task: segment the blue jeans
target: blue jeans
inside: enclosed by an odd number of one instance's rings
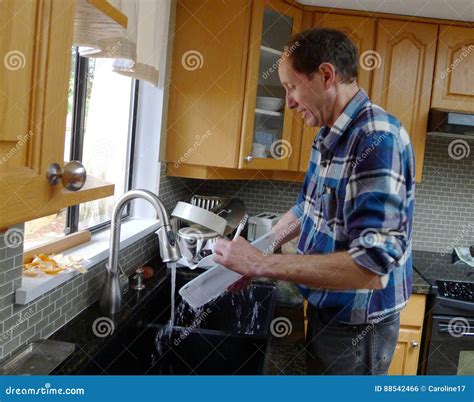
[[[312,305],[308,304],[307,314],[308,320],[308,326],[306,338],[307,366],[307,373],[315,375],[386,375],[393,357],[398,338],[400,322],[400,316],[398,312],[389,316],[374,324],[345,324],[323,318]]]

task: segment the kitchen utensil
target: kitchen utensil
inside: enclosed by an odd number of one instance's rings
[[[261,109],[272,111],[279,111],[283,106],[285,102],[284,99],[277,98],[273,97],[270,97],[258,96],[256,102],[256,108]]]
[[[245,215],[245,205],[242,200],[236,198],[232,198],[224,204],[222,208],[217,214],[221,217],[225,219],[227,223],[224,231],[223,236],[227,236],[235,230]]]
[[[208,267],[209,266],[215,265],[214,259],[213,258],[213,254],[209,254],[211,255],[206,256],[200,260],[197,264],[188,266],[191,269]],[[248,218],[248,215],[246,214],[239,224],[239,225],[236,230],[235,234],[233,238],[234,239],[240,235],[247,222]]]
[[[248,220],[248,216],[246,213],[240,222],[238,226],[234,235],[233,240],[234,240],[240,235]]]
[[[217,212],[228,200],[225,198],[218,196],[210,196],[192,195],[190,203],[196,206],[213,212]]]
[[[221,265],[217,264],[179,289],[179,293],[184,300],[193,308],[198,308],[216,298],[226,291],[230,285],[242,278],[242,275],[226,268]],[[273,232],[270,232],[251,243],[252,245],[269,254],[273,252],[275,237]]]
[[[219,235],[217,232],[211,231],[202,227],[194,226],[180,228],[177,237],[177,242],[182,256],[187,260],[188,264],[196,265],[203,257],[201,254],[204,250],[209,250],[212,254],[213,247]]]
[[[177,204],[172,213],[172,216],[176,217],[192,225],[195,224],[202,226],[221,235],[225,235],[226,227],[228,223],[225,216],[220,216],[203,208],[198,207],[191,204],[180,201]]]

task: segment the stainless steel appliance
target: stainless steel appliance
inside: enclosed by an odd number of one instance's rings
[[[463,262],[452,263],[451,254],[435,253],[414,251],[414,269],[431,284],[431,296],[428,301],[427,312],[421,361],[421,373],[428,375],[474,375],[474,269]]]
[[[474,114],[459,113],[457,112],[440,110],[431,108],[429,116],[429,127],[428,131],[433,132],[451,133],[461,135],[474,135]]]

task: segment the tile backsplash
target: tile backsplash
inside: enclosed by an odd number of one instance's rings
[[[428,251],[451,251],[454,245],[470,245],[474,243],[474,140],[467,140],[467,149],[464,143],[458,148],[462,152],[463,148],[471,153],[465,158],[457,160],[449,155],[450,144],[452,149],[451,154],[456,158],[453,139],[441,137],[428,136],[426,148],[422,183],[416,185],[416,201],[414,225],[414,249]],[[285,212],[292,206],[301,187],[301,183],[253,181],[217,181],[209,180],[186,183],[188,187],[195,186],[195,193],[206,195],[218,195],[240,197],[245,203],[248,211],[251,216],[264,211],[268,211],[281,213]]]

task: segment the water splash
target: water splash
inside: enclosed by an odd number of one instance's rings
[[[175,311],[175,299],[176,279],[176,262],[172,262],[168,264],[171,269],[171,315],[170,319],[171,327],[172,329],[174,327]]]

